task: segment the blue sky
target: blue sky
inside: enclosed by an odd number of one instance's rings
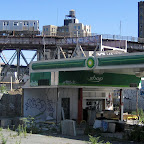
[[[65,17],[65,15],[69,13],[69,10],[73,9],[76,11],[76,15],[80,22],[89,25],[91,25],[93,34],[94,33],[109,34],[119,34],[120,32],[120,22],[121,20],[122,30],[122,35],[129,36],[137,36],[137,23],[138,8],[137,8],[139,0],[88,0],[90,1],[84,0],[74,0],[70,1],[66,0],[4,0],[6,1],[1,1],[1,7],[0,11],[1,15],[0,14],[0,19],[21,20],[31,20],[35,19],[40,21],[40,29],[42,29],[42,26],[47,24],[58,25],[60,26],[63,25],[63,20]]]
[[[51,25],[49,24],[55,25],[62,26],[65,15],[69,14],[69,10],[74,9],[76,12],[76,17],[80,20],[78,21],[86,25],[91,25],[92,33],[105,34],[110,34],[119,35],[120,33],[120,20],[121,22],[121,35],[126,36],[132,36],[137,37],[138,29],[138,4],[139,0],[88,0],[90,1],[84,0],[74,0],[70,1],[66,0],[4,0],[6,1],[1,1],[1,5],[0,12],[1,13],[0,18],[2,20],[39,20],[40,26],[40,30],[42,30],[42,26],[45,25]]]

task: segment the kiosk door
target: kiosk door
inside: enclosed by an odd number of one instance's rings
[[[63,109],[64,113],[65,120],[66,119],[70,119],[70,98],[62,98],[61,101],[61,105]]]

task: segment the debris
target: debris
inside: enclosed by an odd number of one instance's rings
[[[93,127],[95,129],[103,127],[102,126],[102,121],[100,120],[95,120]]]
[[[75,136],[76,136],[76,128],[75,121],[71,120],[63,120],[62,122],[61,120],[62,134],[66,135]]]
[[[138,116],[136,115],[128,114],[124,114],[123,116],[123,120],[138,120]]]
[[[47,116],[46,120],[52,120],[54,119],[50,116]]]
[[[22,88],[20,88],[16,89],[15,90],[13,89],[12,91],[8,91],[8,94],[14,95],[17,94],[21,94],[22,96]]]

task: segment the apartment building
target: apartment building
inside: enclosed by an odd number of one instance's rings
[[[64,24],[63,26],[59,26],[49,25],[43,26],[43,35],[50,36],[59,36],[74,37],[78,37],[76,36],[80,37],[91,36],[91,26],[89,25],[84,25],[83,23],[79,23],[79,21],[80,20],[76,19],[75,12],[74,10],[70,10],[69,13],[69,15],[66,15],[64,20]]]

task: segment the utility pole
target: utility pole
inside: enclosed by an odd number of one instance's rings
[[[121,46],[121,20],[120,23],[120,40],[119,49]]]
[[[120,22],[120,37],[121,35],[121,20]]]

